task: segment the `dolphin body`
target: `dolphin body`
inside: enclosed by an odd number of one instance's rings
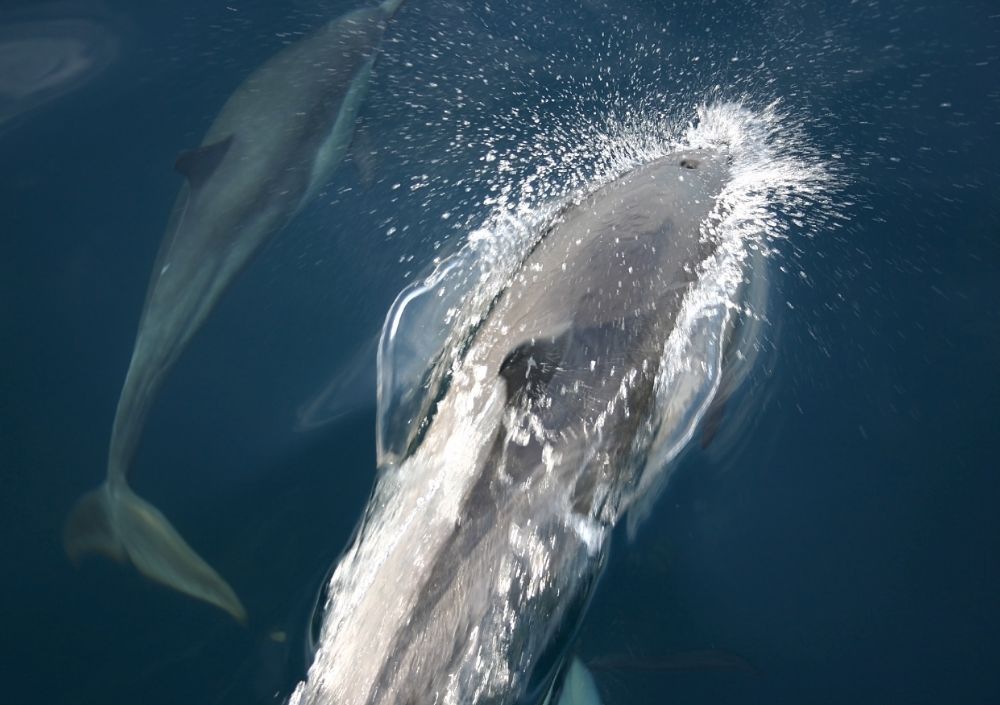
[[[705,410],[690,390],[706,381],[702,365],[692,364],[687,377],[675,378],[664,405],[657,388],[665,347],[686,296],[698,281],[699,266],[717,248],[704,228],[731,173],[726,155],[718,151],[696,150],[669,154],[627,173],[562,211],[531,251],[475,329],[458,344],[446,380],[431,386],[425,417],[411,419],[397,458],[380,457],[380,475],[355,538],[331,576],[315,657],[307,677],[292,694],[290,705],[422,705],[426,703],[521,705],[555,702],[575,678],[566,654],[605,562],[612,530],[641,487],[646,464],[665,455],[651,452],[658,439],[677,437],[682,448]],[[404,309],[417,295],[406,289],[386,320],[383,342],[407,327]],[[715,338],[733,340],[730,317],[719,319]],[[430,290],[430,299],[448,295],[443,289]]]
[[[317,192],[346,155],[385,27],[403,0],[386,0],[380,5],[356,10],[331,21],[309,37],[292,44],[254,71],[227,101],[199,147],[180,156],[175,166],[187,179],[181,188],[152,274],[132,357],[114,420],[105,483],[80,499],[67,520],[64,545],[72,560],[90,552],[101,552],[119,560],[129,559],[141,573],[185,594],[215,605],[244,622],[247,613],[233,590],[186,542],[159,510],[135,494],[127,485],[127,477],[150,406],[164,378],[227,287],[271,236],[280,231]]]

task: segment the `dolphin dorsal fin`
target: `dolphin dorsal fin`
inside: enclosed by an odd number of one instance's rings
[[[501,365],[499,374],[506,384],[508,399],[525,398],[533,402],[539,399],[552,379],[564,357],[571,332],[567,331],[548,340],[534,340],[523,343],[508,353]]]
[[[186,177],[192,189],[196,189],[206,182],[224,158],[230,147],[233,139],[233,135],[229,135],[218,141],[189,150],[181,152],[175,163],[175,170]]]

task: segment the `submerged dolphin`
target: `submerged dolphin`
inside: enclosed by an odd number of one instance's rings
[[[717,150],[670,153],[611,182],[564,210],[527,256],[474,332],[457,343],[446,381],[435,385],[433,373],[422,377],[431,383],[427,416],[409,419],[401,454],[380,468],[380,475],[357,535],[331,577],[315,661],[291,698],[291,705],[536,704],[555,697],[571,671],[566,653],[605,561],[611,531],[642,485],[647,462],[677,455],[705,411],[704,394],[708,369],[693,359],[684,375],[665,375],[664,351],[686,298],[698,285],[699,267],[717,248],[705,228],[730,175],[727,156]],[[411,289],[402,293],[385,324],[384,339],[406,328],[405,310],[419,295]],[[730,339],[731,318],[722,317],[709,338]],[[662,439],[673,439],[673,455],[652,451]],[[430,292],[431,299],[446,295],[443,289]]]
[[[246,612],[234,591],[186,542],[160,511],[131,491],[126,480],[147,414],[163,379],[232,280],[270,237],[283,228],[320,188],[346,155],[386,24],[404,0],[385,0],[381,5],[357,10],[335,19],[310,36],[288,47],[253,72],[228,100],[199,148],[181,155],[175,166],[187,179],[178,196],[151,279],[130,365],[114,419],[106,481],[79,501],[67,521],[64,546],[72,559],[95,550],[120,560],[129,559],[143,574],[179,591],[217,606],[243,622]]]

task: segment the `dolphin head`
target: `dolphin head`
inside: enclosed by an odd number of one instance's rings
[[[695,148],[670,153],[654,161],[639,171],[665,183],[664,192],[671,194],[673,206],[679,210],[685,210],[685,206],[696,206],[694,210],[703,216],[708,214],[702,207],[707,201],[713,203],[731,177],[732,157],[724,150],[705,148]]]
[[[716,149],[707,149],[703,148],[674,152],[658,160],[667,163],[673,163],[679,168],[691,171],[698,171],[709,174],[711,178],[724,179],[728,178],[729,170],[732,160],[730,156],[724,152]]]

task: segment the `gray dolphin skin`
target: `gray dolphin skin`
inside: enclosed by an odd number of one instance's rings
[[[653,441],[688,415],[657,413],[657,383],[666,344],[702,264],[716,249],[705,227],[731,174],[727,154],[712,149],[670,153],[619,177],[562,211],[531,251],[462,348],[446,383],[429,393],[436,398],[400,460],[383,466],[357,535],[332,574],[314,663],[290,700],[291,705],[421,705],[428,703],[515,705],[555,702],[569,670],[568,650],[605,562],[612,528],[622,516],[640,482]],[[400,327],[390,312],[384,336]],[[684,389],[667,390],[675,399]]]
[[[177,200],[152,274],[132,356],[114,420],[105,483],[80,499],[67,520],[64,543],[71,560],[93,551],[130,562],[145,576],[224,610],[241,622],[247,614],[232,587],[188,545],[161,512],[130,490],[127,477],[150,406],[167,373],[229,285],[270,237],[282,229],[324,184],[346,155],[386,24],[404,0],[386,0],[380,5],[354,11],[333,20],[310,36],[284,49],[253,72],[229,98],[199,147],[180,156],[175,168],[187,178]]]

